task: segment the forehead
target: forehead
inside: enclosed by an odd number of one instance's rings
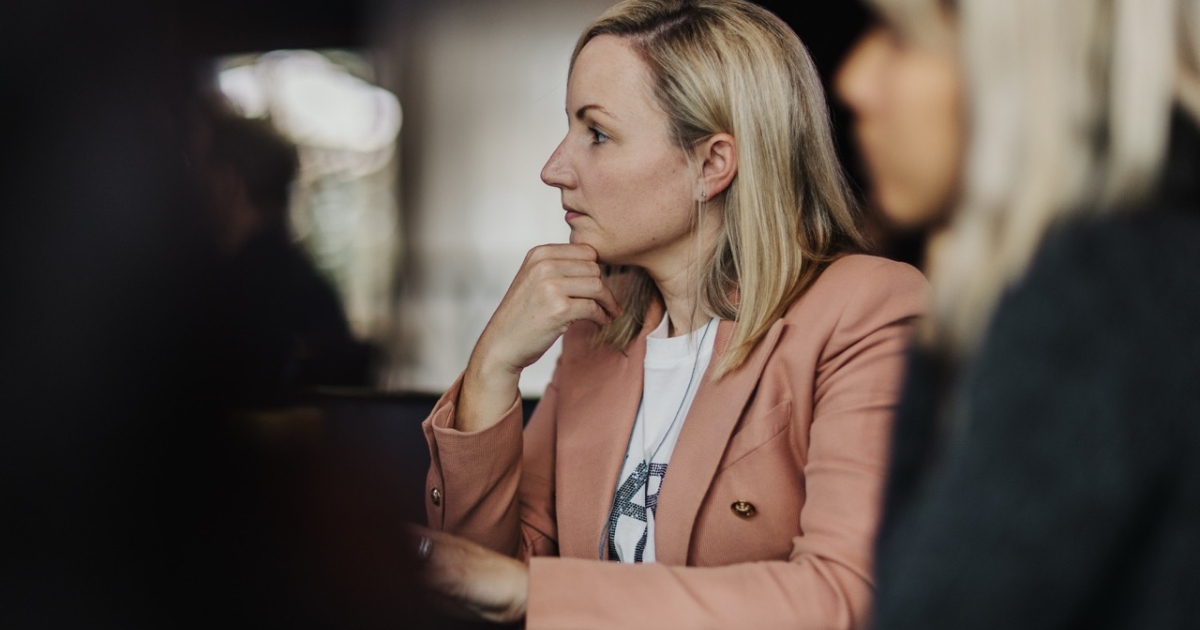
[[[946,0],[871,0],[870,4],[884,24],[912,40],[929,47],[942,48],[950,45],[953,26],[953,16],[948,12]]]
[[[601,35],[589,41],[579,53],[569,79],[567,93],[567,112],[573,116],[577,108],[589,105],[598,105],[618,117],[624,112],[631,113],[647,109],[656,109],[651,94],[649,73],[644,62],[627,41],[612,35]]]

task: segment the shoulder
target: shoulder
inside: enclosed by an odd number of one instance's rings
[[[1076,362],[1072,370],[1106,365],[1121,372],[1137,368],[1142,372],[1161,372],[1164,367],[1177,374],[1181,371],[1196,375],[1194,356],[1200,351],[1200,336],[1194,324],[1200,315],[1200,216],[1157,212],[1072,223],[1053,232],[1041,246],[1023,277],[1001,296],[980,350],[989,360],[1016,359],[1042,352],[1046,361]]]
[[[912,266],[887,259],[868,255],[848,255],[829,264],[812,284],[787,310],[777,325],[780,329],[776,343],[773,362],[786,366],[793,372],[810,371],[838,357],[848,360],[862,353],[854,349],[872,348],[890,353],[901,351],[907,346],[913,325],[928,311],[929,286],[924,276]]]
[[[1135,291],[1166,288],[1158,285],[1179,279],[1197,277],[1196,265],[1200,258],[1200,213],[1169,211],[1164,209],[1160,211],[1151,210],[1137,214],[1128,213],[1097,220],[1076,221],[1059,228],[1048,236],[1031,262],[1025,277],[1017,286],[1018,290],[1028,286],[1036,288],[1059,279],[1070,279],[1070,283],[1090,291]]]
[[[923,278],[922,274],[916,269],[910,265],[883,257],[866,254],[849,254],[841,257],[829,264],[818,278],[814,285],[822,283],[837,283],[847,281],[869,282],[897,278]]]
[[[783,319],[788,325],[802,324],[830,329],[868,325],[872,322],[914,318],[926,313],[929,297],[929,285],[922,273],[910,265],[875,256],[856,254],[842,257],[830,264],[804,293],[785,313]]]
[[[1022,278],[1003,294],[995,317],[1016,315],[1051,320],[1070,317],[1072,327],[1111,328],[1124,331],[1123,337],[1138,332],[1150,333],[1170,323],[1190,330],[1195,317],[1200,313],[1200,217],[1174,213],[1154,213],[1141,215],[1127,215],[1069,224],[1053,232],[1040,247]]]
[[[1195,418],[1200,416],[1200,390],[1194,386],[1200,378],[1200,334],[1196,326],[1200,310],[1200,220],[1150,214],[1074,222],[1057,229],[1042,244],[1023,277],[1002,295],[979,347],[965,367],[959,394],[978,440],[999,444],[1036,438],[1041,444],[1061,444],[1074,460],[1089,456],[1101,458],[1109,471],[1121,460],[1162,463],[1182,461],[1183,448],[1193,448],[1200,440]]]

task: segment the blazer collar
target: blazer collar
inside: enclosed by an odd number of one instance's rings
[[[558,498],[560,553],[564,556],[595,558],[607,547],[603,536],[642,393],[647,335],[660,323],[664,308],[656,303],[651,306],[641,333],[623,352],[597,353],[596,360],[588,363],[586,374],[596,376],[595,381],[575,388],[560,399],[559,457],[572,459],[557,466],[563,493]],[[660,495],[656,518],[656,558],[664,564],[686,565],[694,522],[730,437],[757,383],[760,375],[782,329],[782,321],[776,322],[743,364],[716,381],[710,377],[726,352],[737,323],[723,320],[718,324],[712,358],[682,427]]]
[[[573,373],[576,383],[561,392],[559,401],[558,488],[564,489],[557,498],[560,555],[568,557],[597,558],[606,551],[605,530],[641,397],[647,336],[660,322],[663,314],[661,306],[651,306],[640,334],[622,351],[605,351],[589,354],[581,370]]]
[[[718,327],[711,361],[687,415],[663,482],[656,514],[655,552],[658,562],[674,565],[686,565],[693,527],[701,505],[710,487],[725,449],[746,405],[756,388],[767,360],[776,344],[783,326],[782,319],[774,324],[741,366],[716,380],[711,378],[727,349],[736,327],[736,322],[722,320]]]

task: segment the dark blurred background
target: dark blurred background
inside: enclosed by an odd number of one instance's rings
[[[428,460],[419,424],[436,399],[437,378],[404,380],[419,363],[405,344],[437,323],[404,306],[421,295],[424,250],[422,209],[439,141],[421,95],[455,79],[414,50],[441,36],[429,24],[452,31],[483,11],[536,9],[541,4],[490,0],[423,1],[45,0],[0,5],[0,135],[6,155],[0,181],[0,462],[4,499],[1,515],[0,625],[7,628],[257,625],[308,627],[438,627],[450,623],[427,612],[412,576],[403,522],[423,519],[422,483]],[[262,52],[302,49],[352,52],[353,57],[326,56],[399,96],[406,130],[386,149],[307,145],[260,124],[238,123],[239,110],[222,101],[218,73]],[[319,237],[298,238],[294,200],[302,192],[316,217],[323,198],[344,205],[361,181],[383,181],[382,212],[393,213],[382,232],[399,235],[385,251],[376,285],[354,285],[365,272],[322,249]],[[858,2],[763,2],[790,23],[809,47],[827,81],[867,19]],[[603,3],[590,2],[580,15],[555,27],[556,57]],[[329,183],[327,164],[364,164],[362,154],[376,159],[360,178]],[[843,108],[832,107],[843,159],[857,178]],[[880,230],[878,240],[887,254],[912,260],[911,245]],[[554,60],[551,83],[565,80],[565,57]],[[282,189],[291,192],[292,214],[278,200]]]

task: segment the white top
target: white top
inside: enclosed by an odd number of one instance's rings
[[[667,470],[668,464],[685,419],[712,356],[718,320],[714,318],[707,324],[686,335],[671,338],[667,337],[668,319],[664,314],[662,323],[648,335],[645,359],[643,392],[610,514],[607,530],[608,557],[623,562],[655,562],[654,520],[659,491]]]

